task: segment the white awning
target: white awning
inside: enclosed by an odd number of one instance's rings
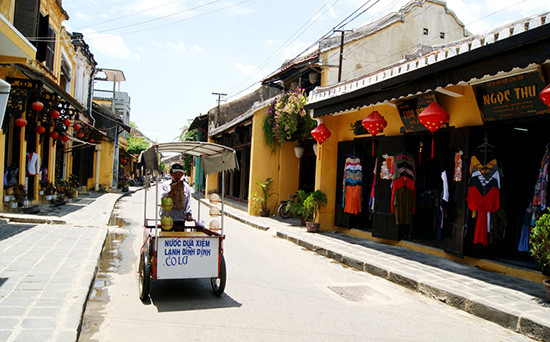
[[[0,62],[5,63],[24,62],[28,59],[34,59],[36,54],[36,48],[12,25],[4,16],[0,14]]]
[[[214,173],[236,169],[238,168],[236,157],[236,153],[234,149],[222,145],[206,142],[189,141],[177,142],[163,143],[154,145],[140,155],[140,160],[148,170],[156,170],[158,167],[157,153],[181,153],[201,158],[204,170],[206,174]]]

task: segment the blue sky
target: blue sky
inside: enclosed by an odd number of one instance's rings
[[[212,92],[227,93],[229,99],[255,84],[279,67],[287,59],[295,57],[363,4],[363,0],[105,0],[70,0],[62,3],[70,18],[64,24],[70,32],[82,32],[100,68],[121,69],[127,80],[121,84],[121,91],[128,92],[131,98],[131,119],[146,136],[158,142],[172,141],[193,118],[208,111],[217,102]],[[473,34],[482,33],[508,22],[550,10],[550,0],[447,0],[447,5]],[[344,28],[351,29],[376,19],[385,14],[398,10],[408,0],[371,0],[372,8]],[[111,89],[109,85],[99,82],[95,88]]]

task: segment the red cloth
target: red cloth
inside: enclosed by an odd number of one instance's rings
[[[361,212],[361,192],[362,190],[360,185],[350,186],[349,184],[345,189],[345,203],[344,212],[356,215]]]
[[[468,190],[467,201],[469,210],[478,210],[478,215],[476,225],[474,240],[474,244],[480,243],[486,246],[488,245],[488,238],[487,215],[488,212],[493,213],[500,207],[499,190],[496,186],[490,189],[485,196],[481,194],[476,186],[470,186]]]

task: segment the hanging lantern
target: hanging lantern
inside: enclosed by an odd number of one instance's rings
[[[364,128],[373,136],[372,145],[372,156],[374,156],[374,137],[380,132],[387,126],[387,121],[376,111],[374,111],[361,121]]]
[[[31,105],[32,109],[36,111],[41,111],[39,110],[43,109],[44,105],[43,103],[37,100],[38,101],[33,102]]]
[[[67,127],[69,127],[72,123],[70,119],[69,118],[65,118],[63,121],[64,125]]]
[[[27,124],[27,120],[26,120],[22,118],[19,118],[15,120],[15,124],[19,127],[22,128],[26,126]]]
[[[92,143],[95,141],[92,137],[90,140],[89,138],[89,142]]]
[[[540,99],[547,105],[550,106],[550,84],[544,88],[539,95]]]
[[[56,139],[58,137],[58,133],[54,131],[53,130],[50,134],[50,136],[52,139]]]
[[[54,109],[52,109],[49,114],[52,119],[55,119],[59,117],[60,115],[59,111],[58,111]]]
[[[66,142],[70,139],[69,138],[67,135],[64,134],[60,136],[59,139],[63,142],[65,143]]]
[[[42,126],[40,125],[35,128],[35,132],[38,134],[42,134],[44,133],[46,129]]]
[[[318,126],[311,131],[311,134],[318,143],[321,144],[331,136],[331,133],[322,122]]]
[[[79,133],[78,132],[76,136],[79,138],[80,138],[84,137],[84,133],[80,132]]]
[[[80,130],[81,126],[79,124],[75,123],[73,126],[74,131],[76,131]]]
[[[433,134],[436,131],[448,122],[449,118],[449,114],[436,102],[432,102],[429,106],[422,111],[418,116],[418,120],[432,133],[432,143],[431,156],[433,159],[434,151],[434,138]]]

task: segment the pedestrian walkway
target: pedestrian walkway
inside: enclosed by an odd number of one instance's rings
[[[0,341],[76,341],[87,299],[108,232],[108,223],[116,202],[123,194],[119,193],[85,193],[78,198],[60,206],[42,205],[38,214],[0,213]]]
[[[273,231],[276,236],[290,241],[307,249],[351,267],[370,273],[411,289],[452,306],[515,331],[539,340],[550,341],[550,303],[546,302],[545,291],[542,284],[498,273],[487,271],[440,257],[405,248],[385,244],[336,232],[308,233],[304,228],[300,227],[297,219],[284,220],[273,217],[267,218],[249,215],[244,211],[226,204],[224,208],[226,215],[259,229]],[[201,199],[202,203],[210,206],[209,202]]]

